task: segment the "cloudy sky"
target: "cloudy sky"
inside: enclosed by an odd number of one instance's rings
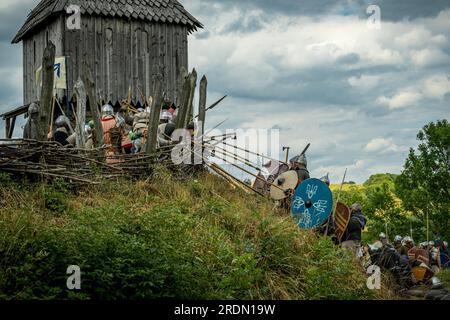
[[[191,36],[189,44],[190,67],[195,67],[199,73],[208,75],[209,102],[225,94],[229,95],[226,101],[208,115],[208,126],[230,118],[221,128],[264,129],[280,129],[280,143],[299,153],[309,141],[312,145],[307,154],[312,175],[319,177],[329,171],[333,183],[338,183],[347,167],[349,180],[363,182],[373,173],[400,172],[409,148],[416,145],[416,134],[427,122],[450,117],[450,1],[388,0],[371,1],[357,0],[334,1],[300,0],[181,0],[182,4],[204,24],[205,28]],[[20,105],[22,97],[21,45],[11,45],[10,41],[37,0],[0,0],[0,112],[12,106]],[[381,19],[379,30],[367,22],[370,15],[366,11],[370,3],[380,7]]]

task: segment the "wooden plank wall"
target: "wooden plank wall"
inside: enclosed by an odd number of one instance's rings
[[[68,58],[68,67],[73,71],[69,78],[69,88],[72,88],[82,69],[82,63],[85,59],[93,70],[93,76],[96,83],[97,96],[113,103],[118,100],[126,99],[129,87],[132,86],[132,97],[134,101],[141,101],[141,92],[147,97],[152,95],[153,81],[153,76],[159,72],[163,73],[163,90],[169,99],[174,99],[181,96],[182,84],[180,73],[182,67],[188,69],[187,28],[180,25],[153,23],[146,23],[141,21],[118,19],[94,16],[82,16],[82,29],[78,31],[65,30],[64,47],[64,53]]]
[[[24,105],[39,100],[40,88],[38,91],[35,77],[36,70],[42,65],[43,53],[48,40],[52,41],[56,48],[56,56],[63,56],[63,18],[59,17],[44,27],[41,28],[31,36],[23,40],[23,93]],[[61,96],[65,93],[61,90],[57,94]]]

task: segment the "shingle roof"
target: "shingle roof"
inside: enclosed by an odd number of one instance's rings
[[[78,5],[82,15],[100,15],[112,17],[119,17],[129,19],[144,20],[152,22],[157,22],[179,24],[186,25],[191,32],[203,27],[201,23],[196,19],[176,0],[42,0],[31,12],[28,16],[26,21],[12,41],[12,43],[18,43],[31,31],[47,19],[55,15],[65,12],[65,8],[70,5]]]

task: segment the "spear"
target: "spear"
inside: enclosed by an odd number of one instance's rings
[[[205,112],[210,110],[214,108],[224,100],[227,96],[226,94],[225,96],[220,99],[214,103],[205,110]],[[195,119],[199,117],[199,115],[197,115],[193,118]]]

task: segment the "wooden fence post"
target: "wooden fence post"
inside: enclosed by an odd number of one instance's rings
[[[159,124],[161,110],[162,98],[163,93],[162,92],[162,76],[160,75],[155,76],[154,85],[153,91],[154,97],[150,112],[150,119],[148,127],[148,131],[146,144],[146,148],[145,150],[148,155],[155,153],[157,149],[157,131]]]
[[[76,117],[76,126],[75,130],[76,136],[76,147],[83,149],[85,146],[85,132],[86,110],[86,92],[84,84],[80,78],[79,78],[75,84],[73,90],[74,94],[76,97],[77,106]]]
[[[39,118],[38,131],[38,141],[47,141],[49,117],[51,110],[54,82],[54,69],[55,53],[56,49],[53,43],[49,41],[46,48],[45,47],[42,63],[42,86],[40,98]]]
[[[94,147],[100,147],[104,145],[103,136],[103,129],[101,123],[101,114],[98,108],[97,104],[95,85],[92,75],[92,71],[89,65],[84,61],[84,81],[87,95],[89,99],[89,105],[94,124],[95,140]]]
[[[184,127],[188,127],[187,126],[192,120],[193,122],[193,100],[195,95],[195,91],[197,80],[197,73],[195,69],[195,67],[190,75],[189,82],[189,88],[190,92],[189,93],[189,97],[187,107],[187,111],[186,116],[184,120]]]
[[[205,75],[204,75],[201,80],[200,84],[199,95],[199,114],[198,119],[200,126],[201,132],[200,130],[202,136],[205,132],[204,131],[205,126],[206,110],[207,90],[207,79]]]
[[[184,79],[183,87],[182,91],[182,95],[180,103],[177,117],[176,122],[176,128],[178,129],[185,128],[185,126],[184,122],[186,117],[188,100],[189,100],[190,88],[190,75],[187,75]]]

